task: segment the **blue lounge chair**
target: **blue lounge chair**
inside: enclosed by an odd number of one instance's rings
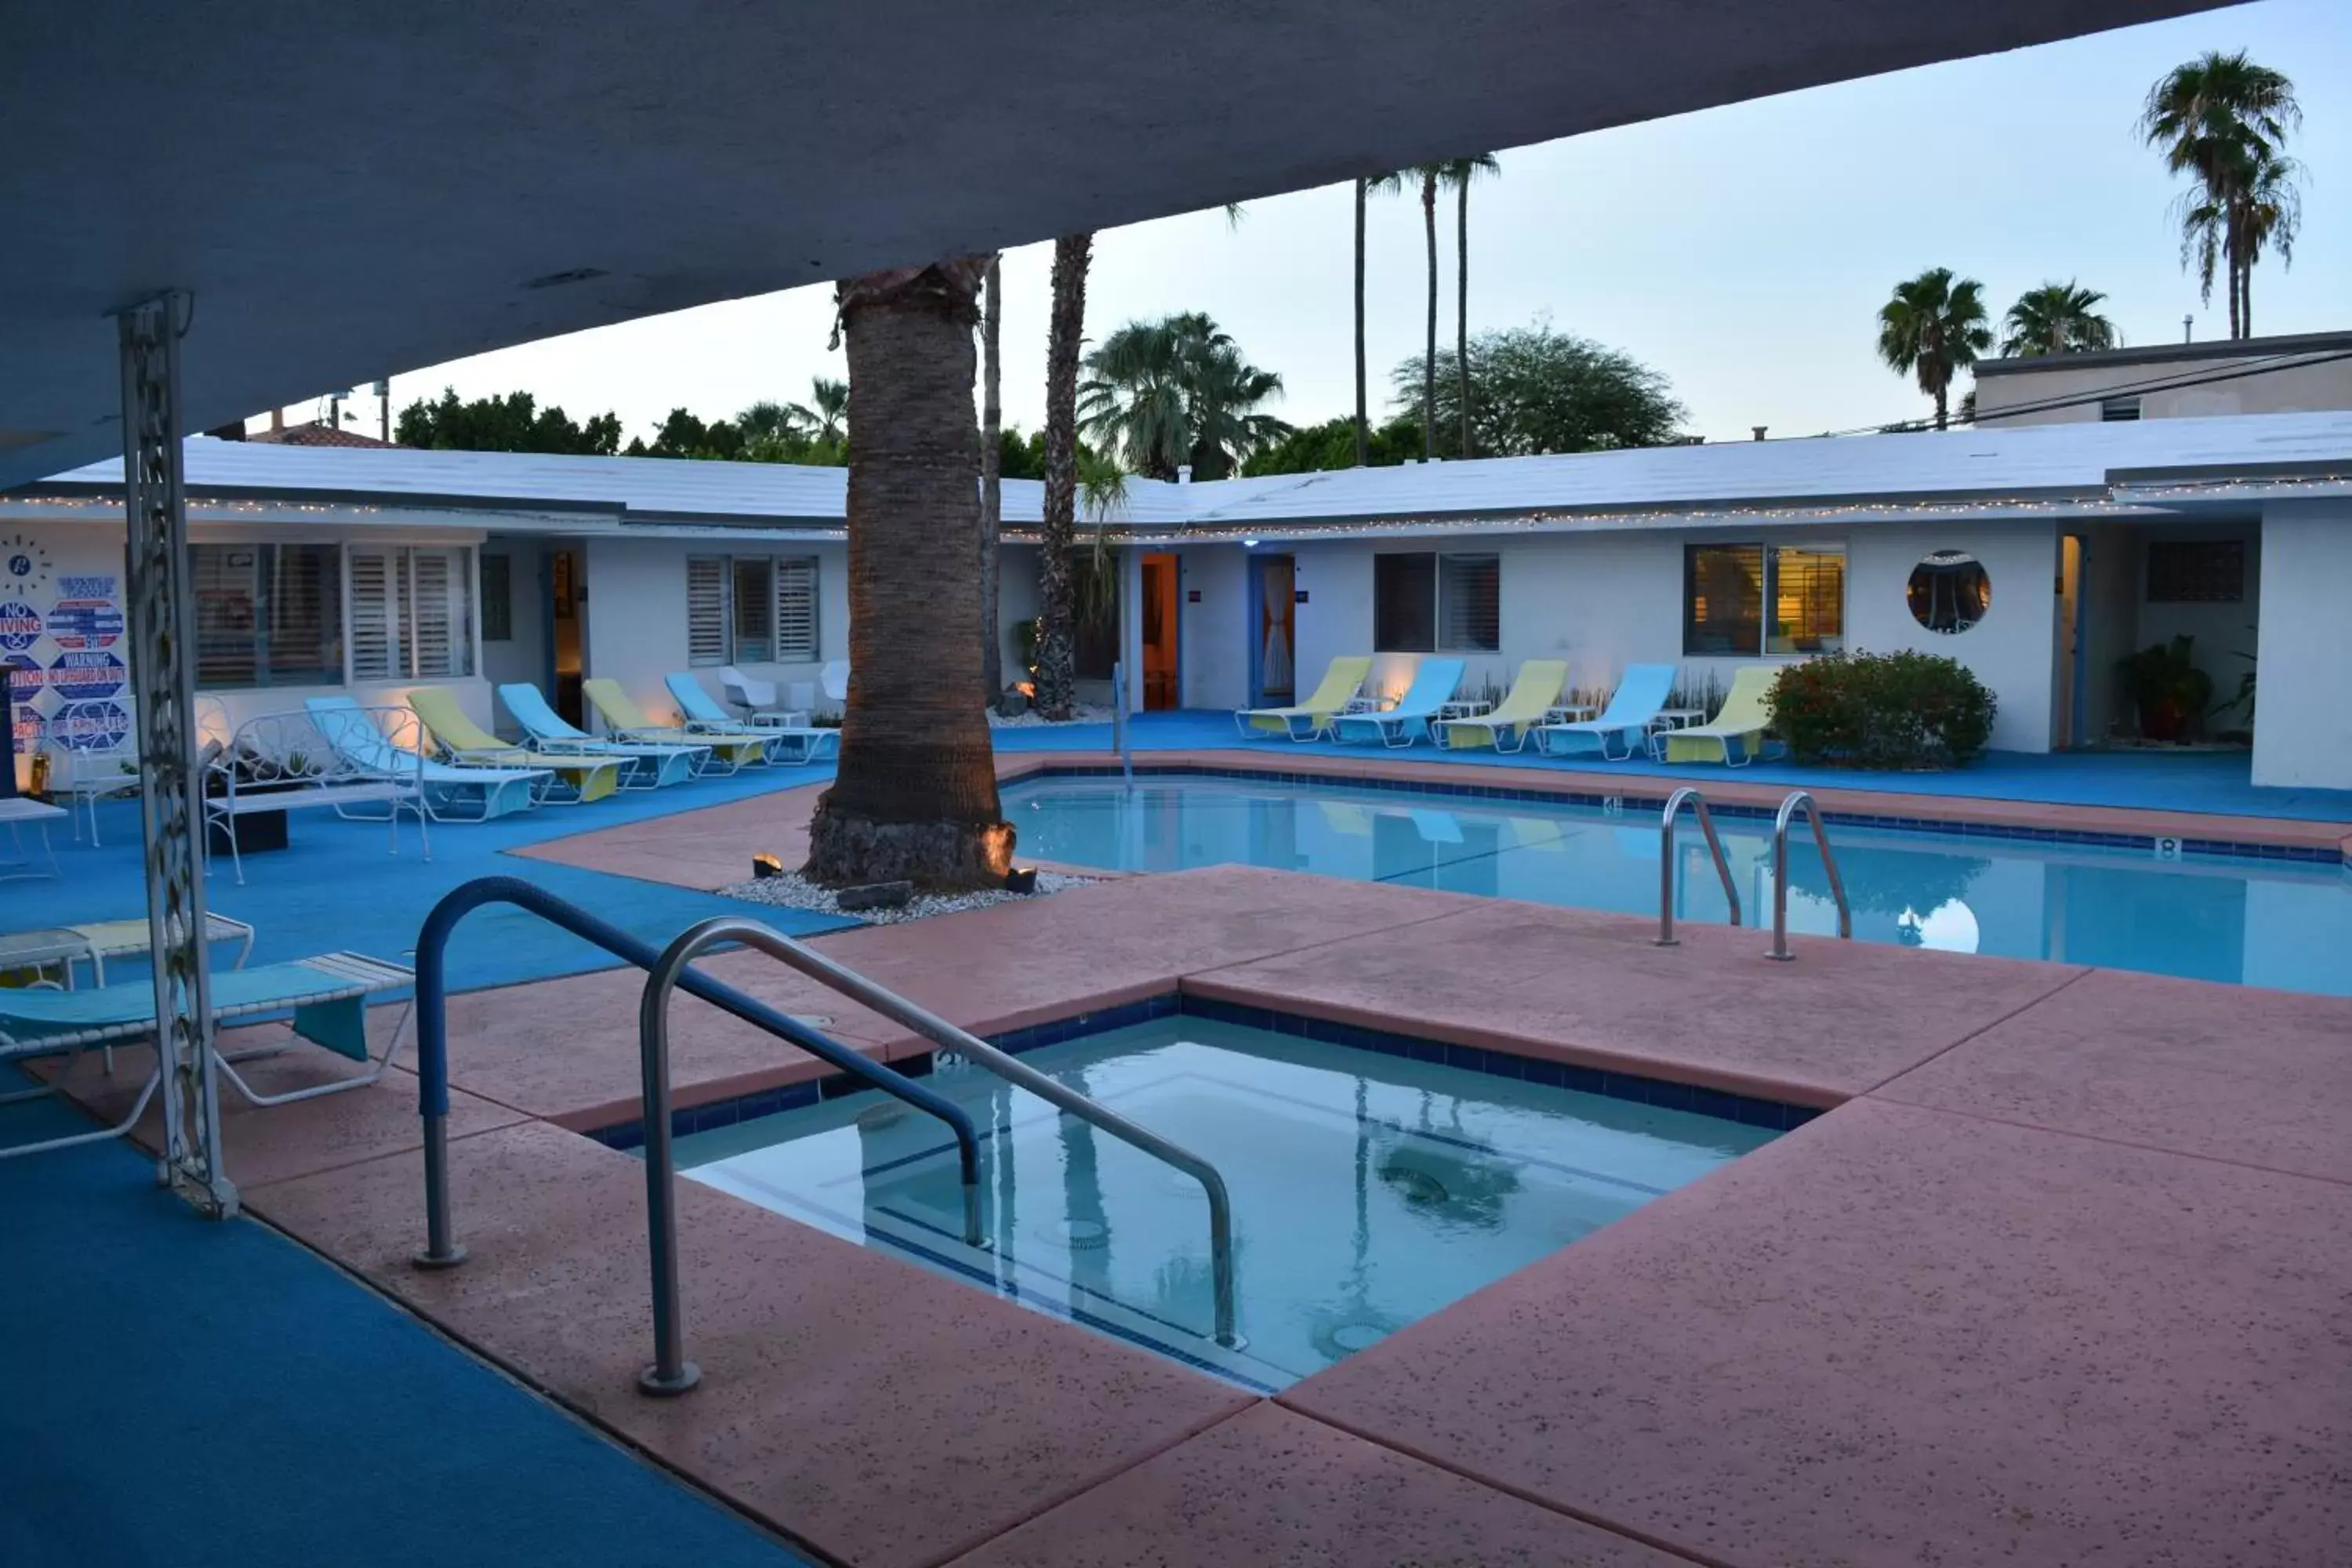
[[[665,685],[677,704],[684,726],[690,733],[738,739],[751,738],[766,742],[765,760],[772,763],[803,763],[815,760],[829,743],[837,743],[839,730],[768,721],[757,716],[748,721],[731,719],[692,673],[674,673],[665,677]]]
[[[1604,760],[1625,760],[1643,748],[1650,730],[1671,694],[1678,669],[1668,663],[1629,666],[1603,711],[1593,720],[1537,727],[1533,732],[1540,753],[1549,756],[1569,755],[1591,744]],[[1612,753],[1612,740],[1622,742],[1625,749],[1622,753]]]
[[[534,684],[511,683],[497,687],[498,698],[530,738],[535,749],[548,752],[615,757],[624,760],[623,789],[651,789],[686,782],[696,776],[709,752],[709,746],[597,740],[559,717]]]
[[[1393,708],[1383,711],[1341,714],[1331,722],[1332,738],[1339,742],[1376,740],[1391,748],[1407,747],[1430,733],[1430,725],[1437,719],[1444,706],[1452,700],[1465,673],[1465,661],[1458,658],[1432,658],[1422,660],[1407,690]]]
[[[434,821],[484,821],[532,808],[553,784],[555,776],[548,770],[524,767],[452,765],[424,756],[425,739],[414,712],[405,709],[365,710],[349,696],[307,698],[305,705],[319,733],[344,763],[360,773],[389,779],[417,781],[424,807]],[[378,727],[377,713],[390,716],[394,735]],[[394,734],[415,742],[411,747],[394,742]]]
[[[257,1094],[236,1070],[236,1063],[247,1058],[215,1052],[214,1064],[226,1080],[250,1103],[267,1107],[362,1088],[377,1080],[400,1041],[409,1017],[406,1009],[385,1039],[381,1056],[370,1055],[364,1017],[369,996],[414,984],[413,971],[402,965],[347,952],[253,968],[214,972],[209,978],[210,1010],[215,1022],[290,1011],[292,1029],[302,1038],[364,1065],[362,1074],[276,1094]],[[145,979],[79,990],[0,989],[0,1062],[108,1047],[153,1037],[156,1028],[153,984]],[[126,1135],[136,1125],[160,1085],[161,1057],[121,1121],[100,1130],[0,1148],[0,1160]],[[0,1104],[33,1100],[57,1091],[52,1086],[0,1094]],[[274,1047],[249,1055],[277,1055]]]

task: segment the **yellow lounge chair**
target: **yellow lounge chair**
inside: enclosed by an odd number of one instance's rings
[[[1522,751],[1528,734],[1559,701],[1568,683],[1569,666],[1565,660],[1530,660],[1523,662],[1511,689],[1501,703],[1483,716],[1441,721],[1433,727],[1434,739],[1439,747],[1451,750],[1492,745],[1496,751]]]
[[[1235,710],[1237,728],[1244,738],[1251,738],[1253,731],[1284,733],[1296,742],[1309,742],[1320,736],[1358,695],[1374,663],[1371,656],[1348,656],[1332,659],[1320,684],[1305,702],[1290,707]],[[1309,727],[1303,734],[1297,726],[1304,721]]]
[[[418,688],[408,694],[407,702],[440,750],[442,760],[454,765],[544,770],[553,779],[541,804],[585,804],[614,795],[619,787],[621,759],[541,752],[501,741],[475,723],[446,688]]]
[[[730,773],[744,766],[768,761],[770,742],[755,735],[735,736],[696,734],[682,727],[654,723],[613,679],[592,679],[583,681],[581,689],[614,738],[626,742],[693,744],[710,748],[708,766],[719,767]]]
[[[1661,733],[1666,763],[1694,763],[1718,760],[1709,752],[1719,752],[1719,760],[1727,766],[1741,766],[1754,760],[1761,749],[1761,736],[1771,721],[1771,698],[1780,668],[1754,666],[1738,668],[1721,709],[1711,723]],[[1735,761],[1732,752],[1732,742],[1740,742],[1740,756]]]

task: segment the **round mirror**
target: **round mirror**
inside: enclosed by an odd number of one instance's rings
[[[1907,583],[1907,603],[1914,618],[1927,630],[1946,635],[1964,633],[1983,618],[1990,606],[1990,577],[1982,566],[1969,552],[1955,550],[1932,552],[1913,569]]]

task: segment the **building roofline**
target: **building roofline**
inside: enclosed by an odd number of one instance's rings
[[[1978,361],[1972,368],[1977,378],[2065,370],[2079,370],[2200,360],[2250,360],[2352,350],[2352,330],[2235,340],[2227,339]],[[2275,367],[2281,370],[2295,368],[2291,362]]]

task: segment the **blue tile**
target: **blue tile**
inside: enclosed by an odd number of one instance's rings
[[[1563,1063],[1559,1065],[1560,1087],[1576,1091],[1595,1094],[1605,1094],[1608,1075],[1598,1069],[1579,1065]]]

